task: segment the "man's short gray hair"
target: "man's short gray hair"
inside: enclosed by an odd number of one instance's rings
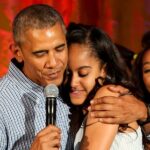
[[[64,22],[62,16],[52,7],[48,5],[44,4],[34,4],[36,5],[32,5],[25,8],[18,13],[14,19],[12,26],[13,30],[13,37],[15,42],[19,44],[20,44],[21,40],[21,38],[23,35],[23,33],[29,29],[42,29],[54,26],[56,23],[60,23],[65,34],[66,32],[66,30]]]

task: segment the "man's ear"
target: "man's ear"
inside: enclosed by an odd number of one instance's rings
[[[14,43],[13,42],[10,46],[10,49],[14,56],[17,60],[19,63],[23,62],[23,58],[22,51],[19,45],[18,45]]]

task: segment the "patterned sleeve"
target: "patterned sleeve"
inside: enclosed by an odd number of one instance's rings
[[[6,150],[7,148],[7,139],[6,132],[7,134],[6,129],[4,124],[3,111],[1,105],[0,106],[0,150]]]

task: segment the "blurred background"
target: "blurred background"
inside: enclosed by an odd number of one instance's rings
[[[67,26],[69,22],[73,21],[77,23],[81,23],[95,25],[101,28],[110,35],[114,42],[115,42],[128,48],[137,53],[141,50],[141,39],[144,33],[150,30],[150,0],[0,0],[0,77],[4,75],[7,71],[8,65],[12,55],[9,49],[11,42],[12,44],[11,25],[12,21],[17,12],[23,8],[32,4],[37,4],[39,3],[48,4],[52,6],[61,13]]]

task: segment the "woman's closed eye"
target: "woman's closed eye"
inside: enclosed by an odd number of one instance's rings
[[[87,72],[80,72],[79,70],[78,75],[80,77],[84,77],[88,76],[89,73]],[[67,70],[66,73],[67,76],[71,77],[72,76],[72,72],[69,70]]]
[[[150,73],[150,69],[146,69],[145,68],[144,73]]]
[[[92,68],[88,66],[82,66],[84,67],[80,67],[78,70],[78,76],[82,78],[87,77],[90,73],[92,69]]]
[[[89,73],[79,73],[79,77],[83,77],[81,78],[88,76]]]

